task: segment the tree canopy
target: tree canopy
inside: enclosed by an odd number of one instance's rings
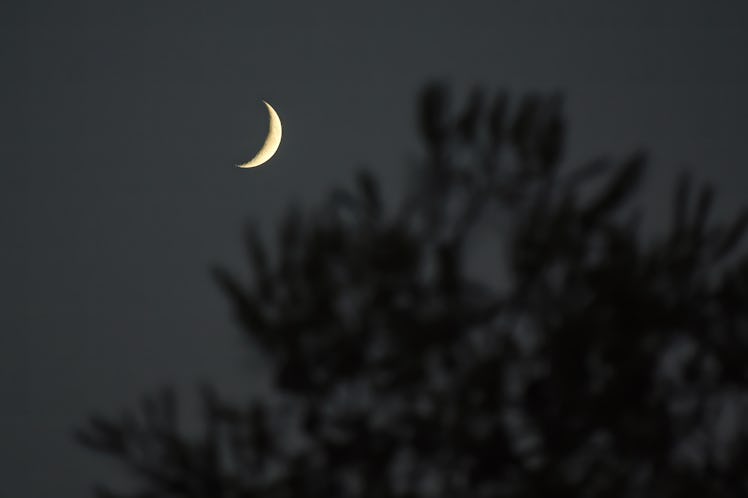
[[[416,497],[748,497],[748,367],[748,254],[739,243],[748,222],[746,210],[727,222],[709,218],[715,192],[683,175],[674,190],[671,223],[650,238],[640,235],[642,213],[630,205],[648,163],[641,151],[620,160],[603,157],[572,166],[564,159],[565,123],[560,95],[529,95],[517,100],[476,89],[459,109],[452,108],[447,88],[431,83],[419,96],[418,113],[424,151],[397,206],[385,206],[376,177],[364,170],[350,189],[338,189],[312,211],[289,210],[271,243],[253,229],[246,230],[251,279],[245,280],[222,268],[213,270],[252,346],[267,357],[280,403],[262,397],[234,402],[204,389],[202,434],[189,434],[180,429],[177,399],[169,389],[147,396],[142,406],[114,417],[94,416],[76,436],[86,446],[110,456],[132,472],[133,489],[118,493],[100,487],[99,497],[185,498]]]

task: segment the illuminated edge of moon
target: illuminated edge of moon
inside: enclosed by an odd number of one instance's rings
[[[268,110],[269,116],[269,127],[268,134],[262,147],[252,159],[244,163],[236,166],[240,168],[253,168],[261,165],[268,161],[276,152],[280,145],[282,134],[282,126],[279,116],[269,103],[263,100]]]

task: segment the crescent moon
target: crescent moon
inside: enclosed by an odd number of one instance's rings
[[[241,168],[251,168],[259,166],[268,161],[276,152],[281,142],[282,128],[280,118],[276,112],[264,99],[263,102],[266,106],[269,114],[269,131],[264,143],[261,148],[251,160],[237,166]]]

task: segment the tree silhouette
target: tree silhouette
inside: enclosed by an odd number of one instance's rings
[[[560,96],[527,96],[515,105],[502,92],[490,99],[476,89],[463,110],[451,111],[446,88],[434,83],[422,91],[419,113],[425,153],[399,206],[386,210],[375,178],[363,171],[353,189],[336,191],[312,214],[291,209],[280,226],[272,252],[254,229],[247,230],[248,254],[254,277],[247,283],[218,268],[214,274],[233,305],[250,342],[268,357],[281,403],[262,397],[234,404],[205,388],[203,433],[191,435],[180,431],[175,396],[169,389],[145,399],[142,407],[115,417],[94,417],[76,436],[87,447],[110,455],[134,473],[135,490],[122,494],[100,489],[99,497],[441,497],[748,497],[748,444],[746,400],[748,344],[748,254],[739,250],[748,212],[727,223],[709,221],[714,192],[707,186],[694,189],[687,175],[676,185],[671,226],[648,239],[638,234],[639,212],[627,206],[645,169],[646,157],[639,152],[620,162],[600,157],[567,171],[561,169],[565,127]],[[490,247],[489,255],[475,255],[476,247]]]

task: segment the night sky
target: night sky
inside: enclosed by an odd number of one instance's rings
[[[568,157],[571,162],[607,152],[618,159],[641,147],[651,152],[652,165],[643,199],[649,207],[651,227],[666,219],[672,181],[684,166],[718,187],[718,213],[731,213],[748,198],[748,125],[748,8],[744,2],[622,2],[615,8],[608,2],[429,2],[209,2],[181,1],[3,2],[0,12],[2,111],[0,190],[0,395],[0,496],[35,498],[86,496],[92,483],[107,474],[108,465],[74,443],[71,433],[93,410],[112,414],[136,402],[140,394],[171,383],[187,394],[201,381],[213,381],[224,393],[247,393],[262,370],[243,346],[225,298],[211,279],[208,268],[217,263],[243,272],[242,223],[253,219],[268,231],[290,201],[310,206],[364,165],[380,174],[390,195],[396,194],[409,162],[420,154],[414,119],[415,96],[423,84],[435,78],[450,84],[458,98],[475,86],[512,91],[564,92],[570,129]],[[271,102],[284,122],[284,137],[277,155],[263,167],[243,171],[234,166],[251,158],[264,140],[268,118],[261,99]]]

